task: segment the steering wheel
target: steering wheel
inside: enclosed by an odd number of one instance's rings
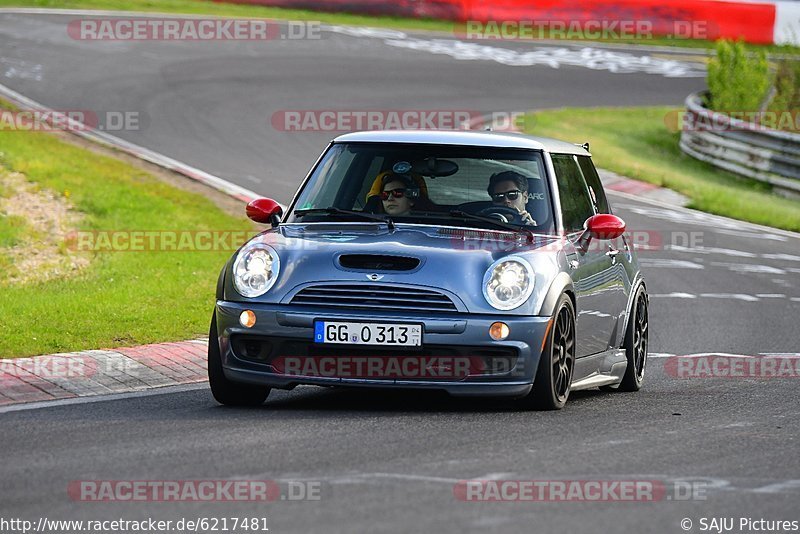
[[[489,206],[479,211],[476,215],[498,219],[500,221],[505,223],[524,224],[520,213],[514,208],[506,206]]]

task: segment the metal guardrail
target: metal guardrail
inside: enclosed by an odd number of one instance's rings
[[[771,184],[776,192],[789,196],[800,198],[800,134],[770,129],[763,126],[743,121],[708,109],[702,105],[704,92],[690,94],[686,100],[687,116],[683,119],[680,148],[688,155],[734,173]]]

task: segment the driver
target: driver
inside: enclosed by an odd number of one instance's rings
[[[526,177],[514,171],[503,171],[492,175],[489,181],[488,192],[495,206],[502,206],[515,209],[519,214],[523,224],[532,225],[537,224],[526,210],[526,204],[529,198],[528,191],[528,181]]]

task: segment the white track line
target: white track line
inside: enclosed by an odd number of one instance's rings
[[[23,403],[0,407],[0,414],[13,412],[55,407],[77,405],[128,399],[178,393],[208,389],[209,387],[205,381],[201,383],[159,387],[140,391],[105,395],[101,395],[52,400],[27,403]]]
[[[250,190],[182,162],[104,132],[94,130],[84,125],[79,125],[83,127],[70,129],[65,131],[105,146],[110,146],[166,169],[179,173],[191,179],[205,184],[226,194],[243,200],[258,198],[262,196]],[[51,109],[23,95],[0,83],[0,95],[6,98],[19,107],[26,109],[58,114],[56,110]],[[78,126],[77,121],[72,121],[73,125]],[[282,206],[285,212],[286,207]]]
[[[699,214],[705,217],[736,224],[760,232],[766,232],[796,239],[800,239],[800,233],[765,226],[745,221],[738,220],[715,214],[712,214],[676,205],[665,205],[663,201],[654,200],[627,193],[606,189],[606,193],[609,195],[619,196],[626,199],[656,206],[660,208],[695,214]],[[691,223],[699,225],[701,223]]]

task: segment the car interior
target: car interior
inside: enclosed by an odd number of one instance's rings
[[[527,170],[513,165],[491,166],[485,161],[487,169],[479,173],[471,182],[468,187],[463,187],[460,195],[457,181],[441,180],[443,178],[455,175],[459,170],[459,165],[449,160],[439,160],[429,169],[429,161],[412,163],[411,177],[421,186],[422,196],[427,199],[424,212],[447,213],[454,211],[461,211],[473,214],[478,214],[496,206],[489,198],[486,189],[490,176],[496,172],[511,169],[526,175],[531,173]],[[537,226],[545,226],[551,223],[551,210],[544,180],[538,177],[528,177],[528,200],[526,204],[526,210],[537,223]],[[368,187],[362,187],[366,201],[361,211],[372,213],[380,213],[380,198],[376,193],[381,187],[380,181],[383,173],[391,169],[381,168],[374,180],[367,181]],[[484,198],[478,200],[470,200],[477,194]],[[479,185],[475,187],[476,179]]]
[[[378,147],[365,143],[337,147],[339,152],[335,162],[322,171],[327,178],[313,183],[309,189],[314,206],[331,206],[341,209],[377,214],[383,213],[379,194],[383,175],[388,172],[408,176],[419,185],[419,196],[415,206],[420,219],[430,219],[432,223],[441,224],[455,211],[498,219],[501,223],[514,216],[507,211],[502,218],[500,212],[511,209],[491,203],[487,189],[492,174],[504,171],[515,171],[528,178],[528,199],[526,209],[536,223],[535,232],[548,234],[554,226],[552,201],[546,181],[543,162],[539,154],[530,151],[453,147],[433,155],[424,147]]]

